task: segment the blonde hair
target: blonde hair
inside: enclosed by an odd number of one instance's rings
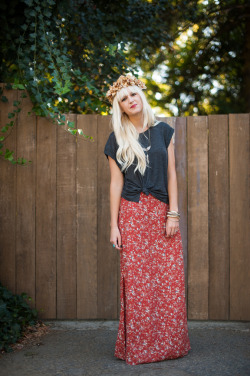
[[[138,170],[143,175],[145,172],[147,164],[145,154],[138,140],[139,134],[133,124],[125,113],[122,113],[119,103],[123,97],[129,94],[129,92],[139,94],[141,98],[143,106],[143,129],[154,126],[155,122],[155,116],[150,105],[149,105],[143,92],[137,85],[125,87],[118,91],[113,101],[113,106],[112,125],[118,146],[116,157],[118,161],[122,166],[121,170],[125,171],[133,164],[135,159],[138,161],[134,171]]]

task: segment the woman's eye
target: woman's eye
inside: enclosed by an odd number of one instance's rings
[[[125,97],[120,101],[124,102],[126,99],[126,97]]]
[[[132,96],[135,96],[136,94],[137,93],[132,93]]]

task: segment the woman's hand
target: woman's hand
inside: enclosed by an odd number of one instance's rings
[[[110,241],[113,246],[113,248],[115,244],[115,248],[119,250],[122,250],[122,244],[121,235],[118,227],[116,226],[113,227],[111,227],[110,237]]]
[[[111,175],[110,190],[110,212],[111,216],[110,227],[111,230],[110,235],[110,241],[113,247],[114,247],[118,250],[122,250],[122,244],[120,232],[118,226],[119,209],[124,181],[124,177],[117,164],[110,156],[109,161]]]
[[[179,221],[175,219],[169,218],[168,218],[166,222],[166,236],[169,237],[170,237],[176,234],[176,233],[179,229]]]

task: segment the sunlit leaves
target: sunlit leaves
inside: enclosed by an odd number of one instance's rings
[[[140,61],[143,72],[147,72],[147,86],[155,91],[160,91],[161,97],[157,102],[162,109],[167,108],[174,115],[199,115],[213,113],[243,112],[248,111],[246,106],[250,85],[249,75],[246,68],[249,63],[248,50],[245,45],[247,41],[246,23],[250,15],[250,8],[245,0],[238,1],[234,0],[226,1],[218,1],[209,0],[199,2],[198,7],[194,9],[193,22],[188,21],[186,12],[179,15],[179,19],[184,26],[179,28],[177,37],[173,38],[169,48],[158,51],[151,55],[150,64],[145,60]],[[167,93],[158,89],[159,83],[166,83],[170,85],[171,91]],[[162,72],[160,80],[155,83],[152,79],[152,74],[158,70]],[[154,95],[149,97],[151,103],[155,103]]]

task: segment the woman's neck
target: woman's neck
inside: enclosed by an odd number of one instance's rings
[[[146,130],[144,129],[143,128],[143,115],[141,114],[137,114],[139,115],[131,116],[130,115],[129,119],[132,123],[138,132],[139,133],[143,132]]]

